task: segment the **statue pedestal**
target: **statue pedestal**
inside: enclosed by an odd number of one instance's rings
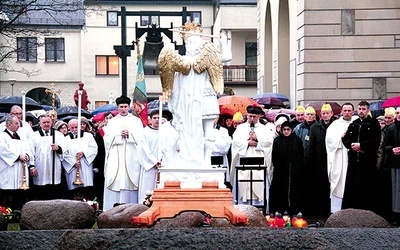
[[[202,183],[207,182],[214,181],[218,183],[218,188],[226,188],[225,183],[224,185],[225,179],[226,168],[198,168],[194,169],[190,168],[159,168],[160,174],[159,185],[158,183],[157,188],[164,188],[164,183],[171,181],[180,181],[180,188],[202,188]]]
[[[165,218],[171,218],[183,211],[202,211],[213,217],[221,217],[226,218],[234,225],[244,225],[248,223],[248,217],[234,207],[232,201],[233,196],[229,188],[219,188],[219,183],[215,181],[202,183],[202,188],[181,188],[181,183],[178,181],[166,181],[164,184],[164,188],[157,188],[155,189],[152,197],[153,203],[151,207],[139,215],[132,217],[132,224],[143,227],[151,227],[158,219]]]

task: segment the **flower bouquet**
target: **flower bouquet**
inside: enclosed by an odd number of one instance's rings
[[[95,211],[99,210],[99,204],[96,200],[97,196],[94,200],[88,200],[84,198],[82,201],[88,203]]]
[[[8,226],[9,219],[10,221],[12,217],[11,212],[12,214],[12,209],[8,207],[2,206],[0,206],[0,211],[4,216],[4,222],[3,220],[1,224],[0,222],[0,231],[6,231],[8,227]]]
[[[10,214],[12,213],[12,209],[8,207],[8,208],[4,206],[0,206],[0,212],[2,212],[5,216]]]
[[[86,198],[83,196],[79,196],[79,194],[74,196],[74,200],[76,200],[80,201],[85,202],[91,206],[95,211],[98,211],[99,209],[99,203],[96,201],[97,197],[96,197],[92,200],[90,200]]]
[[[149,207],[151,207],[153,202],[152,198],[153,192],[154,191],[148,191],[150,190],[146,191],[146,196],[144,200],[143,201],[143,205],[145,205]]]

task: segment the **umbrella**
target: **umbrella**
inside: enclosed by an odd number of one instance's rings
[[[78,108],[75,106],[66,106],[56,109],[57,115],[57,117],[60,119],[69,116],[78,116]],[[93,116],[91,113],[86,110],[82,109],[81,110],[81,115],[89,119]]]
[[[269,97],[273,97],[278,99],[282,101],[283,102],[289,102],[289,98],[286,95],[277,93],[267,92],[268,93],[264,93],[256,95],[251,99],[258,101],[257,100],[259,99]]]
[[[222,115],[226,114],[224,115],[232,115],[232,117],[235,113],[235,111],[227,107],[221,106],[220,107],[220,114]]]
[[[159,109],[160,101],[161,100],[155,99],[157,100],[150,101],[148,104],[148,111],[151,112],[153,110],[157,109],[157,110]],[[164,105],[163,103],[162,110],[166,110],[170,109],[168,107],[168,103],[165,103]]]
[[[104,115],[108,112],[110,112],[114,114],[115,117],[119,112],[117,111],[119,110],[111,110],[113,111],[102,112],[97,114],[92,117],[92,121],[95,122],[100,122],[104,120]]]
[[[20,105],[18,106],[22,107],[22,96],[5,96],[0,98],[0,112],[10,113],[11,107],[15,105]],[[42,106],[37,102],[31,98],[27,97],[25,97],[26,105],[26,111],[41,109],[42,109]]]
[[[114,103],[110,104],[106,104],[102,106],[98,107],[91,112],[92,115],[95,115],[99,113],[106,112],[114,110],[118,110],[117,105]]]
[[[53,109],[53,107],[48,105],[41,105],[43,110],[48,111]]]
[[[255,101],[259,104],[265,105],[264,106],[267,108],[274,106],[283,107],[285,106],[283,102],[279,99],[275,97],[263,97],[265,98],[260,98]]]
[[[384,101],[377,101],[375,102],[371,102],[370,105],[370,110],[373,117],[375,118],[379,116],[384,115],[384,108],[382,108],[382,103],[383,105]]]
[[[265,111],[265,115],[267,119],[271,122],[275,122],[275,119],[278,115],[283,114],[284,114],[290,119],[293,117],[291,116],[295,117],[295,111],[293,110],[281,108],[282,109],[270,109]]]
[[[33,124],[34,125],[38,123],[39,121],[39,120],[35,115],[30,112],[26,112],[26,119],[24,120],[29,121],[31,121]],[[0,113],[0,123],[5,121],[8,118],[9,114],[7,113]]]
[[[316,112],[317,115],[319,116],[321,109],[323,105],[324,104],[329,103],[333,111],[334,115],[340,114],[341,112],[341,105],[336,102],[324,101],[316,101],[308,104],[307,106],[310,106],[314,108]]]
[[[0,123],[5,121],[6,117],[10,114],[6,113],[0,112]]]
[[[59,120],[66,122],[68,125],[68,122],[72,119],[78,119],[78,116],[76,115],[67,115],[69,116],[64,116],[58,119]],[[83,114],[82,117],[84,117]]]
[[[28,112],[33,115],[37,118],[38,118],[43,115],[46,115],[47,111],[46,113],[46,110],[40,109],[42,110],[32,110]]]
[[[382,108],[392,107],[396,108],[396,107],[400,106],[400,96],[396,96],[396,97],[389,98],[382,104]]]
[[[65,116],[58,119],[59,120],[66,122],[68,125],[68,122],[72,119],[77,119],[78,118],[77,115],[72,115],[70,116]]]
[[[35,125],[39,123],[39,119],[32,113],[30,112],[26,112],[26,121],[31,121],[33,125]]]
[[[244,96],[237,95],[233,95],[231,96],[225,96],[221,97],[218,99],[218,103],[220,108],[220,112],[222,113],[224,112],[230,114],[238,112],[242,112],[240,113],[245,114],[247,113],[246,108],[247,106],[252,105],[258,105],[257,102],[248,97]]]

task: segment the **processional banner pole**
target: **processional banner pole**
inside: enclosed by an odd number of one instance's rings
[[[159,96],[159,120],[158,137],[158,153],[157,157],[159,162],[161,162],[162,154],[162,147],[161,136],[162,118],[162,106],[163,108],[162,96]]]
[[[50,84],[51,88],[52,89],[46,89],[45,92],[47,94],[51,94],[52,106],[52,114],[50,115],[52,119],[53,123],[54,122],[56,114],[55,108],[56,94],[61,92],[61,90],[55,91],[55,85],[54,83]],[[55,181],[55,159],[56,155],[54,154],[56,153],[53,149],[52,151],[52,193],[53,199],[55,196],[55,187],[54,189]],[[50,130],[51,131],[52,139],[52,144],[55,144],[55,133],[54,124],[52,124],[52,126]]]
[[[26,95],[25,91],[21,91],[22,99],[22,121],[26,121]]]

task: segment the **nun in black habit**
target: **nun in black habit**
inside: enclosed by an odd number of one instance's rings
[[[293,133],[293,126],[289,121],[285,121],[281,126],[281,132],[278,137],[275,138],[272,151],[272,161],[274,169],[269,195],[270,195],[269,205],[270,213],[278,212],[282,213],[286,211],[291,215],[297,214],[303,207],[302,203],[304,199],[303,200],[304,173],[303,148],[301,139]]]

